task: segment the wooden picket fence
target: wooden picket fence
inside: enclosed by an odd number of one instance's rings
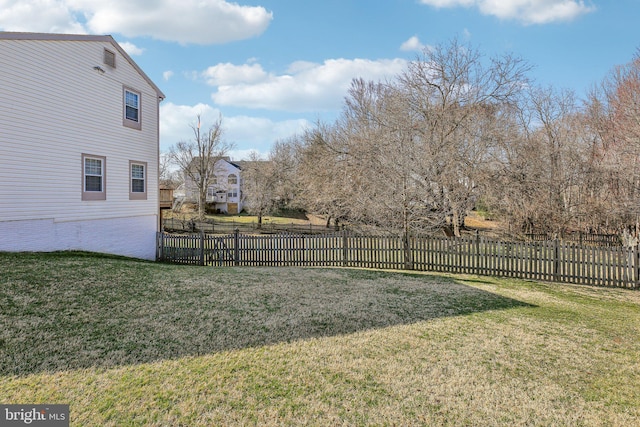
[[[206,234],[178,235],[158,233],[157,257],[160,261],[198,265],[223,266],[329,266],[430,271],[510,277],[546,281],[630,288],[640,288],[640,248],[581,246],[556,240],[537,242],[502,242],[478,236],[467,238],[375,236],[362,236],[344,232],[320,235],[285,234],[273,235],[247,235],[236,232],[226,235],[210,235]]]

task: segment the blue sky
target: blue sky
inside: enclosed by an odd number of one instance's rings
[[[449,42],[454,36],[470,44],[488,57],[510,53],[522,58],[533,66],[531,77],[540,84],[572,89],[581,97],[614,67],[630,61],[640,46],[640,33],[637,22],[640,15],[640,0],[343,0],[258,0],[231,2],[219,0],[0,0],[0,30],[11,31],[111,34],[163,91],[167,97],[161,104],[161,150],[165,151],[174,143],[192,136],[189,125],[194,123],[196,114],[202,114],[204,127],[222,114],[226,139],[236,145],[232,157],[240,161],[251,149],[265,154],[275,141],[300,132],[318,120],[332,121],[339,112],[350,81],[357,77],[378,81],[396,76],[423,48]]]

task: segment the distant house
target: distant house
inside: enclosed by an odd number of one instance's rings
[[[155,236],[159,226],[158,165],[159,145],[159,103],[165,96],[111,36],[70,35],[0,32],[0,251],[32,251],[85,250],[150,259],[155,259]]]
[[[213,210],[222,213],[235,214],[239,213],[243,210],[242,175],[242,169],[239,164],[231,161],[228,157],[217,159],[213,166],[213,175],[207,190],[207,196],[206,201]],[[198,198],[198,188],[188,175],[185,175],[185,200],[193,202],[197,202]]]

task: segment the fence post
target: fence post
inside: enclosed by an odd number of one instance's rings
[[[559,282],[559,270],[560,270],[559,266],[560,262],[559,257],[559,242],[557,237],[555,240],[554,238],[553,257],[553,280],[557,282]]]
[[[404,242],[403,241],[404,247],[404,266],[405,270],[413,270],[413,262],[412,249],[410,239],[409,231],[405,231],[403,238]]]
[[[471,271],[474,274],[480,274],[480,239],[479,230],[475,230],[475,257],[470,258],[474,260],[473,265]]]
[[[234,266],[238,266],[239,264],[239,229],[237,226],[234,231]]]
[[[204,230],[200,229],[200,245],[199,249],[200,251],[199,255],[200,259],[199,260],[199,265],[204,267],[205,263],[205,235]]]
[[[342,234],[342,240],[343,246],[342,250],[343,254],[343,267],[346,267],[348,263],[348,243],[347,232],[343,227]]]
[[[635,245],[633,248],[633,277],[631,278],[631,282],[634,289],[640,289],[640,245]]]
[[[158,232],[157,234],[156,232],[156,260],[162,260],[162,254],[163,238],[163,234],[162,232]]]

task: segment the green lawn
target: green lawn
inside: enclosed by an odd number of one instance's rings
[[[72,426],[350,425],[551,426],[640,426],[640,293],[635,291],[528,282],[518,280],[346,269],[258,268],[222,268],[179,266],[79,253],[27,254],[0,254],[0,403],[69,403]]]

